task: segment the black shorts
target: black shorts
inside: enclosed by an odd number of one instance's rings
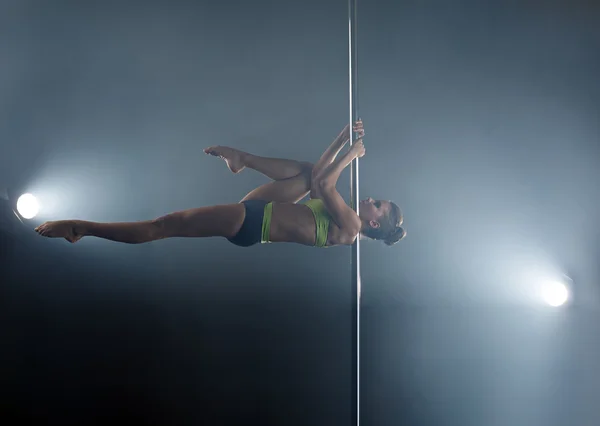
[[[261,200],[249,200],[241,202],[245,207],[245,219],[238,233],[233,237],[227,239],[234,244],[243,247],[248,247],[261,242],[262,238],[262,229],[265,205],[269,202]]]

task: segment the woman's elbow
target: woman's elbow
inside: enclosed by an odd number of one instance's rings
[[[329,187],[329,184],[325,178],[324,180],[322,175],[314,176],[314,174],[311,178],[311,194],[314,193],[320,193],[325,189]]]
[[[356,231],[358,232],[349,232],[343,233],[345,234],[340,237],[340,240],[341,244],[346,245],[353,245],[357,238],[360,238],[360,231]]]
[[[325,182],[321,181],[317,181],[313,180],[311,183],[310,196],[312,198],[317,198],[322,199],[325,192],[329,190],[330,186]]]
[[[313,184],[321,190],[326,190],[335,187],[335,182],[334,182],[326,177],[321,176],[314,181],[313,180]]]

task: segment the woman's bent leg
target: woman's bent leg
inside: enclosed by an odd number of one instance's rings
[[[275,181],[289,179],[305,172],[307,168],[312,169],[312,164],[307,162],[279,158],[263,157],[255,155],[233,148],[225,146],[213,146],[205,149],[204,152],[210,155],[217,156],[225,160],[230,170],[235,173],[238,173],[247,167],[253,169]]]

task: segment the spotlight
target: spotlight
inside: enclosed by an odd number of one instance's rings
[[[14,192],[10,188],[0,187],[0,265],[7,266],[10,274],[17,265],[17,246],[29,248],[30,241],[33,240],[35,233],[30,230],[34,227],[26,221],[34,217],[38,213],[39,207],[36,198],[30,194],[24,194],[18,198],[13,196]]]
[[[25,219],[32,219],[38,214],[39,210],[39,205],[37,199],[31,194],[27,193],[20,196],[18,200],[16,205],[18,213]]]
[[[544,285],[542,291],[542,295],[544,299],[547,304],[553,307],[557,307],[563,305],[568,300],[569,296],[569,292],[567,286],[563,283],[559,281],[550,281]]]

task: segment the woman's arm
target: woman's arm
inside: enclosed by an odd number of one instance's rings
[[[350,139],[350,132],[349,125],[347,125],[322,155],[318,162],[313,166],[312,175],[313,179],[317,178],[324,171],[326,167],[334,161],[341,150]],[[360,138],[364,135],[364,131],[362,121],[360,120],[354,124],[353,131],[358,133]]]
[[[360,231],[361,227],[361,220],[353,209],[348,206],[336,189],[336,183],[343,169],[351,163],[355,158],[364,156],[365,150],[361,140],[357,140],[348,152],[330,164],[322,174],[320,179],[311,183],[317,196],[312,198],[318,198],[322,200],[333,220],[348,237],[348,241],[352,241]]]
[[[341,173],[354,159],[362,157],[365,153],[364,145],[361,139],[357,139],[351,147],[342,157],[336,158],[336,160],[327,166],[323,172],[312,181],[312,185],[322,189],[328,187],[335,187]]]
[[[353,157],[350,157],[350,150],[347,153],[340,157],[336,158],[333,162],[329,164],[317,175],[313,174],[311,178],[311,183],[310,198],[315,199],[323,199],[322,192],[324,187],[329,186],[332,179],[335,180],[332,186],[335,188],[335,183],[344,168],[352,161]],[[334,176],[337,172],[337,177]],[[327,182],[325,179],[327,176]]]
[[[345,236],[344,240],[349,244],[353,242],[356,236],[360,233],[361,227],[361,220],[354,210],[348,206],[335,187],[324,187],[320,193],[320,198],[332,219],[338,226]]]
[[[322,155],[318,161],[313,167],[312,174],[313,178],[317,177],[328,165],[334,161],[341,150],[346,144],[350,138],[348,128],[349,130],[349,126],[347,125],[326,150]]]

